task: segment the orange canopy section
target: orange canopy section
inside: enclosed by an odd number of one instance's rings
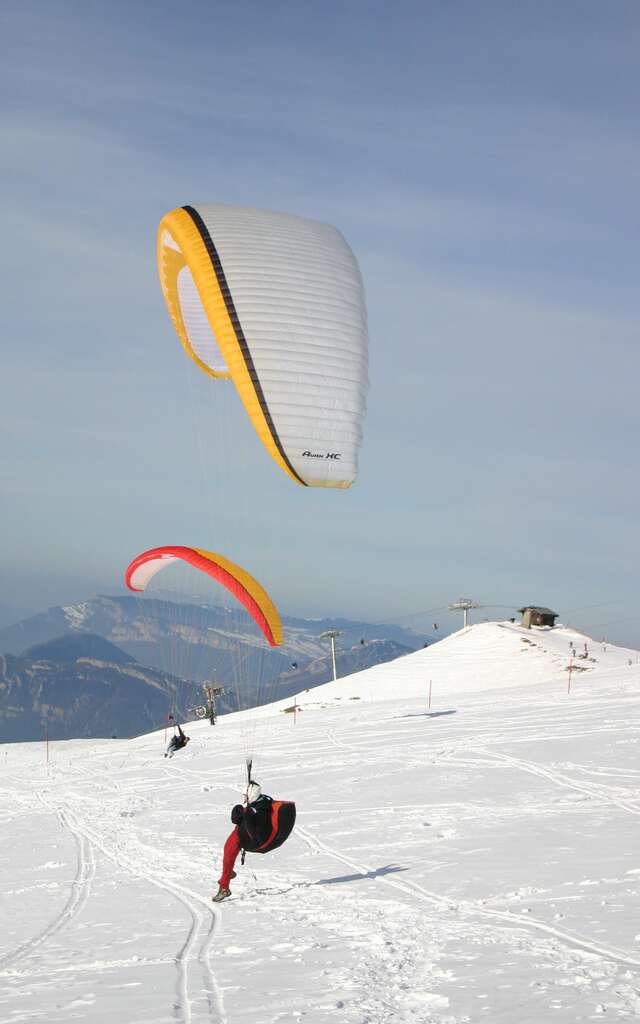
[[[128,588],[141,593],[155,574],[167,566],[178,561],[183,561],[210,576],[226,588],[244,607],[256,623],[271,646],[280,646],[283,641],[283,631],[278,611],[263,587],[246,571],[220,555],[206,550],[183,546],[164,546],[141,553],[130,563],[125,574],[125,582]]]

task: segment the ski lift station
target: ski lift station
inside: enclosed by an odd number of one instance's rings
[[[522,617],[522,625],[527,628],[534,626],[545,626],[554,627],[559,614],[546,607],[536,606],[526,606],[518,610]]]

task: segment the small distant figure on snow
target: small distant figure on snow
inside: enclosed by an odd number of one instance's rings
[[[185,735],[180,725],[176,723],[177,732],[175,732],[168,745],[164,757],[173,757],[176,752],[186,746],[190,739],[191,738]]]

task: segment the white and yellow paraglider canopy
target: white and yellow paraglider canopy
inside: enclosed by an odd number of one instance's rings
[[[302,485],[347,488],[355,481],[367,392],[367,326],[363,286],[356,259],[340,232],[330,226],[290,215],[219,204],[204,204],[174,209],[161,220],[158,236],[158,261],[160,278],[168,309],[184,349],[202,370],[213,377],[232,379],[255,429],[269,454],[290,477]]]

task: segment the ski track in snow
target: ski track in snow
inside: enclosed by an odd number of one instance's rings
[[[74,803],[57,803],[53,797],[40,790],[35,794],[38,801],[46,810],[55,813],[60,823],[73,837],[77,853],[77,866],[69,898],[64,908],[43,931],[0,958],[0,969],[5,969],[33,951],[70,923],[86,905],[96,868],[94,850],[98,850],[107,858],[134,878],[139,878],[177,900],[187,910],[190,920],[185,939],[171,961],[175,964],[177,974],[174,1017],[183,1024],[192,1024],[193,1019],[190,977],[190,963],[195,960],[200,966],[208,1007],[207,1019],[214,1024],[226,1024],[227,1017],[221,992],[216,980],[211,961],[213,941],[219,921],[216,910],[201,896],[174,882],[170,882],[141,867],[145,860],[126,853],[125,844],[111,843],[107,837],[115,831],[112,820],[107,819],[110,826],[100,832],[84,818],[78,808],[86,807],[88,802],[103,810],[100,801],[77,794]],[[83,772],[86,781],[104,782],[97,773]],[[117,792],[121,786],[109,780],[108,785]],[[12,791],[24,807],[28,800]],[[73,795],[73,790],[67,790],[67,795]],[[158,963],[166,961],[145,961]]]
[[[221,998],[211,966],[211,945],[216,923],[215,914],[199,896],[174,883],[169,883],[153,876],[151,872],[141,870],[139,865],[123,855],[121,850],[115,851],[107,847],[94,835],[93,842],[107,857],[136,877],[140,877],[163,892],[175,897],[185,908],[192,919],[184,942],[176,954],[175,961],[177,970],[176,1003],[175,1007],[178,1018],[186,1024],[192,1024],[192,999],[189,993],[189,966],[192,959],[196,958],[202,969],[205,990],[208,996],[212,1019],[226,1021]],[[77,828],[91,836],[90,828],[85,824]],[[209,925],[207,929],[202,907],[208,911]]]
[[[624,967],[640,968],[640,959],[625,951],[568,932],[549,925],[530,916],[524,919],[506,911],[500,911],[462,900],[453,900],[430,891],[412,881],[403,881],[376,874],[371,867],[352,860],[337,850],[330,847],[298,824],[296,831],[312,849],[323,852],[335,858],[359,873],[364,877],[374,877],[381,883],[406,893],[413,892],[423,899],[445,911],[478,916],[522,930],[534,930],[551,936],[566,946],[612,961]],[[603,787],[579,783],[558,771],[477,745],[465,739],[459,747],[448,748],[439,752],[436,759],[439,764],[445,761],[468,765],[471,761],[459,759],[456,755],[461,748],[467,754],[479,754],[484,757],[486,764],[501,762],[517,769],[549,779],[554,784],[580,792],[596,800],[613,805],[632,814],[640,814],[640,808],[603,792]],[[326,734],[331,743],[344,750],[354,749],[352,745],[337,737],[334,729],[329,729]]]
[[[128,837],[128,845],[109,843],[105,836],[110,830],[103,830],[101,835],[90,825],[68,810],[67,815],[71,822],[73,830],[89,839],[106,857],[133,877],[140,878],[179,901],[189,914],[190,922],[185,940],[174,957],[177,972],[175,1014],[182,1024],[191,1024],[193,999],[190,993],[190,963],[195,959],[200,965],[204,987],[207,997],[210,1020],[224,1024],[227,1020],[221,993],[216,981],[211,962],[212,943],[218,920],[215,909],[199,895],[174,882],[169,882],[141,866],[144,862],[144,855],[137,858],[127,850],[131,848],[131,837]]]
[[[484,753],[491,759],[503,762],[523,771],[546,778],[558,785],[587,795],[595,800],[609,804],[636,815],[640,814],[640,807],[618,798],[605,791],[605,787],[576,782],[559,771],[508,755],[494,751],[488,751],[478,747],[477,749],[480,753]]]
[[[505,911],[494,910],[465,900],[455,900],[430,891],[417,883],[410,881],[401,881],[376,872],[372,867],[355,861],[324,843],[307,830],[297,826],[296,831],[310,848],[318,852],[322,852],[337,859],[364,877],[376,878],[378,882],[407,894],[414,894],[446,913],[481,917],[493,922],[499,922],[522,931],[533,930],[546,933],[564,945],[604,958],[626,967],[640,967],[640,960],[623,951],[591,941],[546,924],[528,915],[526,919]]]
[[[66,904],[62,910],[42,932],[24,942],[14,950],[0,957],[0,968],[5,968],[35,950],[63,928],[82,910],[89,896],[92,881],[95,875],[95,860],[92,847],[85,837],[72,827],[65,812],[58,811],[57,816],[62,826],[71,829],[76,847],[76,873],[71,885],[71,890]],[[42,803],[50,809],[42,797],[37,794]]]

